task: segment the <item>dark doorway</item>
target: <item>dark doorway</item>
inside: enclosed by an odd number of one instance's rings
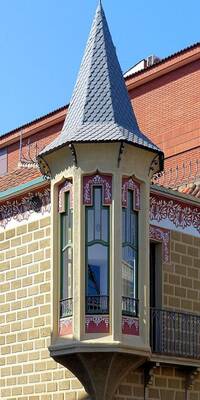
[[[150,340],[152,351],[160,352],[162,347],[162,319],[160,311],[162,308],[162,247],[161,243],[157,242],[150,242]]]
[[[162,247],[161,243],[155,242],[150,242],[150,307],[153,308],[161,308],[162,306]]]

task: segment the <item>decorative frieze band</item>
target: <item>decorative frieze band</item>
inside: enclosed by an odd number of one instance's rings
[[[86,333],[109,333],[109,324],[110,326],[109,320],[109,316],[107,315],[86,315],[85,318],[85,329]]]
[[[169,229],[174,227],[183,230],[187,233],[200,233],[200,207],[195,206],[187,203],[183,203],[182,201],[165,196],[155,194],[151,194],[150,199],[150,221],[154,221],[158,223],[165,221],[168,225]]]
[[[139,320],[136,318],[126,316],[122,316],[122,333],[128,335],[139,336]]]
[[[37,190],[29,192],[14,199],[8,200],[0,204],[0,227],[5,228],[9,222],[15,221],[20,222],[27,220],[35,213],[40,214],[50,213],[50,206],[51,208],[50,199],[50,188],[45,187]]]
[[[59,186],[58,193],[59,191],[58,207],[59,213],[61,213],[65,212],[65,194],[66,192],[70,192],[70,208],[73,208],[73,185],[71,180],[66,180],[61,184]]]
[[[161,242],[162,244],[162,259],[164,263],[168,263],[170,260],[170,231],[166,229],[151,225],[150,224],[149,231],[150,239]]]
[[[71,335],[73,332],[73,321],[72,317],[67,317],[69,318],[60,319],[59,324],[59,336],[64,336]]]
[[[134,193],[134,202],[133,206],[136,211],[140,210],[140,184],[135,180],[131,177],[123,177],[122,180],[122,205],[123,207],[127,207],[128,201],[128,190],[132,190]]]
[[[106,175],[97,173],[91,176],[87,175],[83,177],[83,204],[88,206],[92,206],[93,204],[93,186],[102,186],[103,192],[103,204],[107,206],[111,204],[112,202],[112,176],[110,175]]]

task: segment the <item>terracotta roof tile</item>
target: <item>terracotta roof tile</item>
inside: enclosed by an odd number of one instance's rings
[[[179,188],[179,190],[180,192],[188,195],[193,196],[200,199],[200,183],[195,183],[197,184],[193,183],[195,184],[191,184],[185,187]]]
[[[0,176],[0,192],[2,192],[28,182],[41,176],[42,176],[39,170],[34,168],[20,168],[16,170],[3,176]]]

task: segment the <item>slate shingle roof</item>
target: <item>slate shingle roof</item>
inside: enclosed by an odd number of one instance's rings
[[[161,150],[148,139],[139,129],[129,98],[122,73],[103,10],[100,3],[95,16],[78,76],[66,118],[60,136],[57,138],[42,151],[40,155],[46,154],[70,142],[90,142],[123,141],[158,152],[162,155]]]

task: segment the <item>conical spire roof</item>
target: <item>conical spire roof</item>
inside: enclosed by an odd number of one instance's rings
[[[80,142],[99,142],[122,141],[149,149],[157,152],[161,152],[159,148],[150,141],[139,129],[136,118],[133,111],[115,49],[101,3],[99,2],[93,22],[78,76],[66,118],[60,135],[39,154],[44,155],[66,144]]]

